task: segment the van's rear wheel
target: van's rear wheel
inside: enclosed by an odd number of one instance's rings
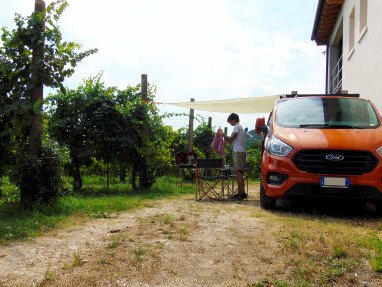
[[[260,205],[262,209],[270,210],[274,210],[276,207],[276,199],[274,198],[272,198],[266,195],[264,187],[262,181],[260,183]]]

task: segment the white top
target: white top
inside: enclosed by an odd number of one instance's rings
[[[233,129],[233,133],[237,133],[237,137],[236,138],[233,142],[233,151],[236,152],[246,152],[244,141],[245,137],[245,133],[243,128],[240,124],[236,124]]]

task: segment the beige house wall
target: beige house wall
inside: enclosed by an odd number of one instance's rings
[[[342,90],[346,90],[350,93],[359,93],[361,97],[370,99],[376,104],[378,109],[382,114],[382,0],[367,0],[367,22],[366,27],[361,27],[361,2],[366,0],[345,0],[330,40],[331,45],[336,43],[341,32],[343,36],[342,86]],[[352,14],[354,21],[354,41],[349,43],[351,37],[350,32],[352,28],[351,18]]]

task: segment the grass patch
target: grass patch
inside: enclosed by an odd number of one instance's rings
[[[253,287],[288,287],[293,285],[289,285],[289,283],[283,280],[272,280],[267,278],[263,278],[253,283],[248,285],[248,286]]]
[[[107,246],[109,249],[113,249],[121,245],[124,240],[123,236],[119,235],[116,235],[112,237],[111,240]]]
[[[338,277],[340,277],[348,272],[352,271],[357,265],[358,263],[355,259],[347,258],[335,258],[329,257],[325,259],[324,259],[323,263],[324,261],[326,267],[323,273],[320,278],[321,282],[324,283],[334,282]]]
[[[140,269],[142,265],[144,260],[145,260],[147,252],[148,252],[148,248],[145,246],[141,246],[133,250],[133,255],[132,259],[133,265]]]
[[[54,283],[57,278],[57,273],[54,271],[50,269],[50,265],[45,272],[43,280],[37,285],[38,287],[43,286],[44,286]]]
[[[378,233],[374,232],[370,234],[368,238],[360,242],[361,246],[368,248],[369,252],[368,256],[369,260],[370,263],[374,271],[377,272],[381,273],[382,271],[382,240],[380,236],[378,236]]]
[[[153,244],[144,244],[135,248],[132,252],[131,264],[137,268],[137,270],[143,270],[151,272],[150,270],[152,270],[156,269],[161,262],[161,256],[160,254],[163,247],[163,245],[161,244],[151,245]]]
[[[279,248],[284,260],[284,268],[289,286],[332,286],[340,282],[351,285],[357,271],[369,272],[373,271],[382,272],[382,237],[379,231],[380,219],[366,218],[337,218],[314,214],[276,212],[267,214],[266,221],[279,223],[281,227],[275,234],[279,239]],[[275,280],[256,281],[253,286],[276,286]],[[366,260],[370,261],[369,270],[361,263]]]
[[[66,263],[63,267],[65,269],[73,269],[77,267],[79,267],[85,264],[85,261],[78,252],[74,252],[72,255],[72,259],[70,263]]]
[[[92,194],[88,189],[86,194],[77,194],[64,196],[60,197],[57,201],[46,206],[37,206],[32,210],[21,210],[15,200],[15,187],[10,184],[7,180],[3,180],[3,189],[0,204],[0,244],[33,236],[39,235],[66,222],[70,222],[70,218],[80,216],[88,218],[106,218],[110,217],[112,213],[121,212],[144,207],[149,202],[156,199],[172,197],[185,194],[190,194],[194,193],[194,185],[190,184],[185,184],[181,187],[177,187],[175,183],[175,178],[171,177],[167,177],[159,178],[157,182],[150,190],[144,191],[134,191],[125,189],[127,185],[124,185],[124,189],[118,189],[118,193],[111,194],[110,191],[103,193],[101,191],[104,187],[101,181],[96,177],[85,177],[84,181],[97,187]],[[170,221],[173,219],[169,218],[164,221]]]
[[[345,248],[346,247],[344,247],[340,245],[334,245],[333,247],[334,257],[337,258],[343,258],[347,256],[348,254]]]

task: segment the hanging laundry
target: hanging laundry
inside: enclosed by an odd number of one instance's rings
[[[223,130],[219,127],[215,136],[212,142],[211,147],[221,158],[224,154],[224,143]]]

